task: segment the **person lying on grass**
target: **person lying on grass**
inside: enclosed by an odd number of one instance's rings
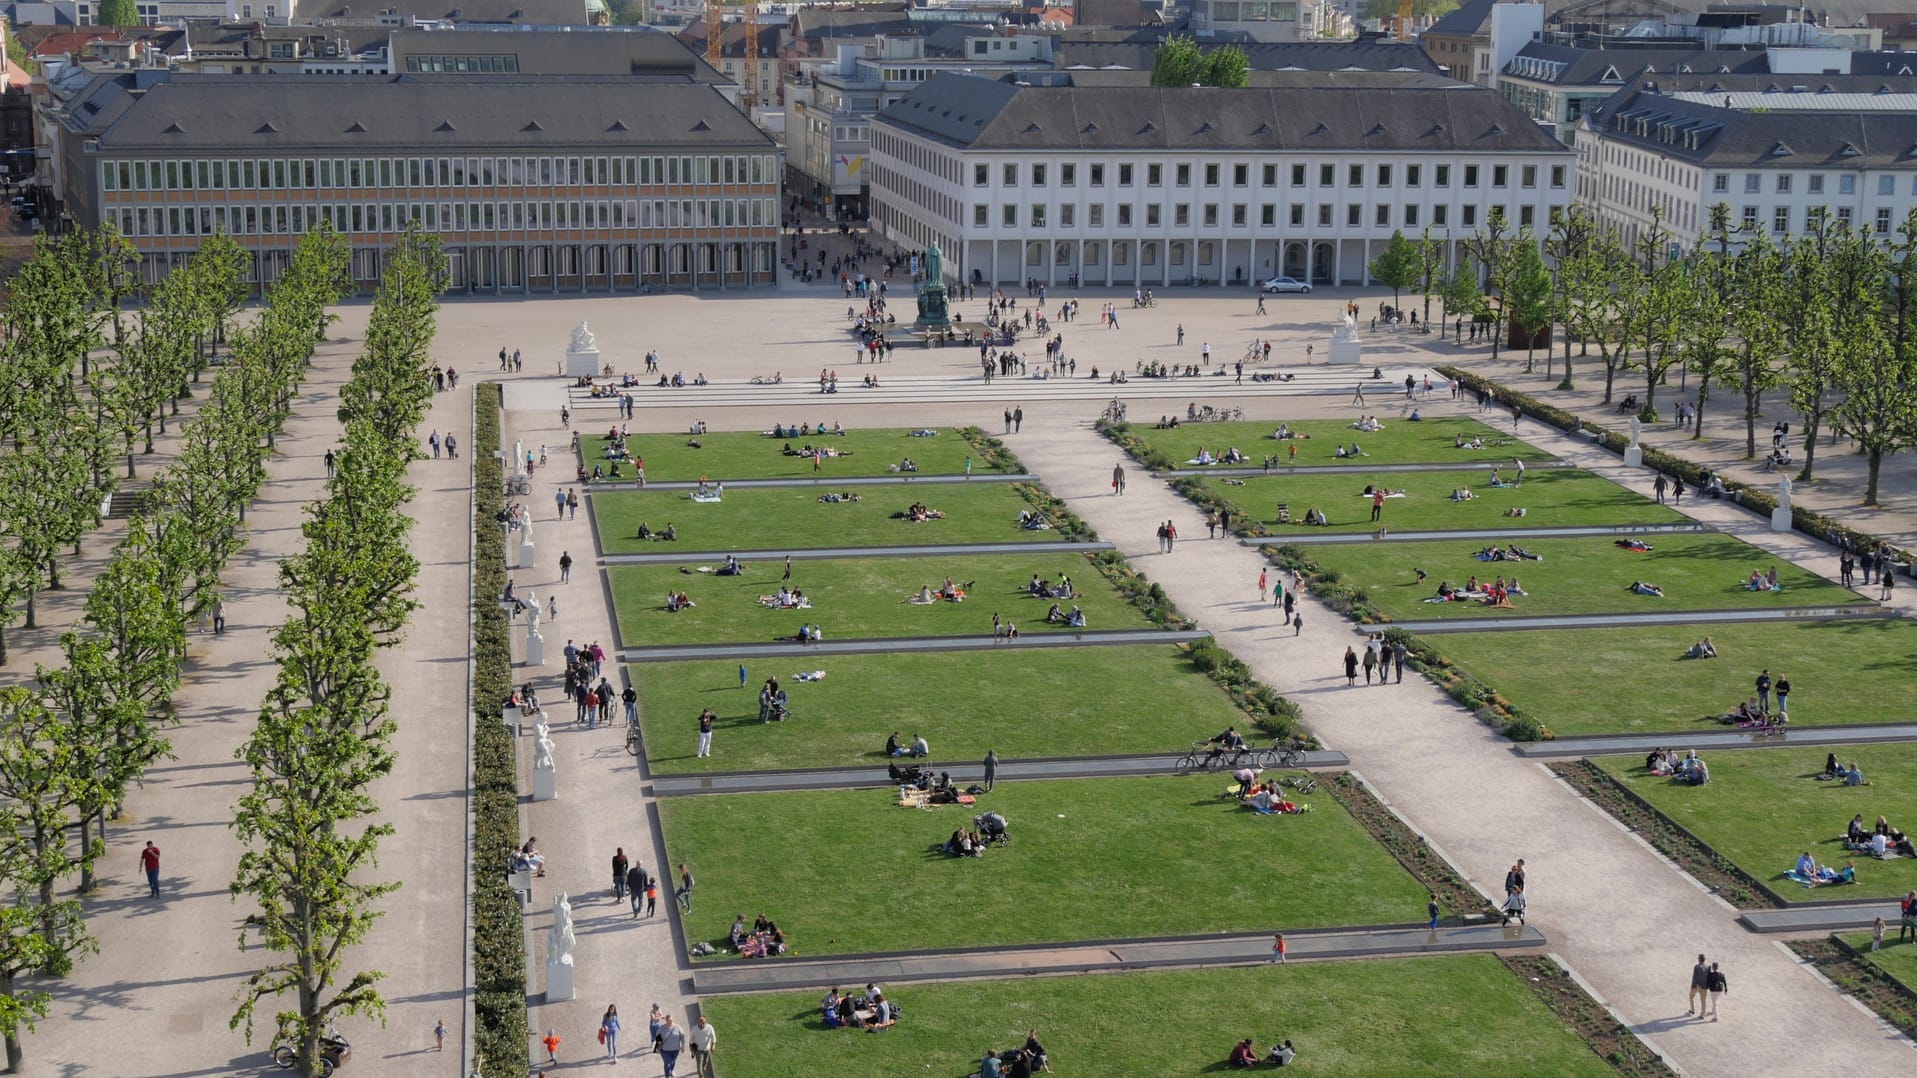
[[[1714,658],[1718,657],[1718,652],[1710,638],[1706,636],[1698,642],[1693,644],[1686,652],[1684,657],[1688,659],[1695,659]]]
[[[1641,581],[1633,581],[1627,589],[1637,594],[1658,597],[1664,597],[1664,592],[1661,587],[1653,583]]]
[[[826,504],[855,503],[862,501],[861,495],[853,492],[829,492],[819,496],[817,500],[821,503]]]
[[[893,514],[893,519],[902,519],[912,523],[926,522],[932,520],[944,519],[946,513],[930,508],[921,502],[915,502],[904,511]]]
[[[1619,539],[1614,541],[1614,545],[1622,549],[1634,552],[1651,552],[1654,548],[1649,544],[1639,539]]]

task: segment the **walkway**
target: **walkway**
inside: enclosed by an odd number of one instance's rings
[[[1900,905],[1894,900],[1870,899],[1851,904],[1811,906],[1744,911],[1738,919],[1748,930],[1758,933],[1819,933],[1871,929],[1877,917],[1882,917],[1890,927],[1897,925],[1900,917]]]
[[[1210,635],[1202,631],[1147,630],[1091,630],[1032,632],[1012,641],[987,635],[937,637],[902,637],[828,641],[819,644],[773,643],[690,644],[624,648],[619,659],[627,663],[676,661],[692,659],[762,661],[770,658],[908,652],[976,651],[1016,648],[1190,643]]]
[[[974,475],[912,474],[860,477],[807,477],[764,479],[723,479],[724,485],[737,489],[828,486],[834,488],[904,484],[958,484],[976,482],[1031,482],[1036,478],[1027,474],[995,472],[980,472]],[[697,490],[702,484],[696,481],[649,482],[643,487],[636,482],[615,481],[591,483],[593,492],[682,491]]]
[[[1725,727],[1694,732],[1573,736],[1512,745],[1516,754],[1533,759],[1572,758],[1605,755],[1641,755],[1660,747],[1681,750],[1726,750],[1748,748],[1814,748],[1828,746],[1917,741],[1917,723],[1819,726],[1794,726],[1782,733],[1765,733]]]
[[[1163,479],[1219,477],[1232,478],[1278,476],[1308,477],[1316,475],[1441,472],[1482,471],[1482,464],[1470,463],[1417,463],[1332,465],[1301,467],[1280,466],[1268,469],[1257,466],[1171,470],[1150,473],[1152,478]],[[1526,465],[1533,470],[1570,467],[1562,461],[1538,461]]]
[[[893,785],[889,772],[878,765],[860,767],[659,775],[653,779],[653,795],[660,796],[882,787]],[[1164,753],[1122,756],[1068,757],[1000,760],[996,781],[1009,781],[1162,775],[1176,773],[1180,755]],[[982,762],[957,763],[900,759],[897,765],[919,764],[929,773],[948,773],[961,786],[984,781]],[[1303,767],[1312,770],[1346,768],[1350,760],[1340,751],[1307,752]],[[1220,772],[1221,787],[1232,782],[1227,772]]]
[[[697,964],[692,973],[694,985],[701,995],[824,988],[841,985],[1027,976],[1050,973],[1108,972],[1166,967],[1210,967],[1270,963],[1271,935],[1259,934],[1143,940],[1096,941],[972,951],[928,951],[812,959],[738,960]],[[1538,929],[1522,926],[1483,925],[1432,930],[1410,926],[1286,933],[1287,961],[1530,950],[1546,947],[1546,938]]]
[[[1060,553],[1093,553],[1113,549],[1113,545],[1106,542],[1020,542],[1022,543],[818,548],[811,549],[740,551],[706,551],[676,550],[655,554],[604,554],[598,559],[608,567],[623,565],[686,564],[702,561],[721,561],[729,555],[744,561],[775,559],[790,555],[794,560],[929,556],[1042,555]]]
[[[1149,522],[1168,518],[1197,527],[1198,511],[1162,485],[1135,483],[1122,499],[1109,495],[1109,473],[1120,452],[1080,422],[1048,424],[1009,439],[1011,447],[1075,512],[1134,559],[1134,563],[1264,680],[1303,706],[1312,731],[1350,756],[1396,807],[1491,894],[1514,859],[1527,859],[1533,919],[1581,976],[1675,1063],[1692,1073],[1772,1073],[1809,1043],[1845,1045],[1848,1066],[1864,1073],[1903,1073],[1913,1064],[1909,1046],[1827,987],[1798,962],[1737,926],[1729,909],[1559,783],[1421,678],[1386,690],[1345,688],[1341,665],[1344,648],[1360,639],[1349,624],[1309,596],[1301,600],[1310,638],[1279,628],[1254,587],[1265,560],[1237,544],[1186,540],[1171,555],[1158,555]],[[1754,1016],[1749,1022],[1693,1023],[1679,1010],[1692,954],[1699,951],[1737,971],[1740,1012]],[[1541,436],[1541,428],[1526,421],[1519,435],[1573,462],[1612,475],[1622,470],[1585,442]],[[1697,515],[1735,535],[1755,537],[1756,528],[1707,501]],[[1829,560],[1807,541],[1788,552],[1804,561]],[[1432,413],[1464,412],[1462,403],[1432,402]]]
[[[1766,609],[1759,608],[1614,614],[1562,615],[1519,615],[1491,617],[1393,621],[1393,625],[1416,634],[1468,632],[1502,630],[1518,631],[1696,624],[1710,625],[1737,622],[1878,619],[1897,617],[1897,612],[1859,603],[1854,606]]]
[[[1470,540],[1520,540],[1550,538],[1708,532],[1714,529],[1698,522],[1632,525],[1486,529],[1390,532],[1386,540],[1378,540],[1369,532],[1337,533],[1307,530],[1261,538],[1242,538],[1237,541],[1243,545],[1255,547],[1293,544],[1304,545],[1352,543]]]

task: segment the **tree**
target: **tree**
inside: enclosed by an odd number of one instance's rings
[[[1439,293],[1443,306],[1443,318],[1448,321],[1455,314],[1474,318],[1483,312],[1485,306],[1478,269],[1466,257],[1440,282]]]
[[[1535,239],[1527,229],[1521,229],[1513,241],[1511,249],[1503,261],[1499,291],[1503,305],[1512,325],[1525,337],[1527,355],[1525,370],[1528,374],[1533,368],[1536,335],[1549,328],[1553,320],[1553,284]]]
[[[1841,334],[1833,380],[1840,397],[1832,409],[1832,419],[1856,442],[1867,459],[1868,473],[1863,505],[1878,505],[1880,471],[1885,457],[1917,444],[1917,325],[1912,324],[1917,312],[1917,224],[1917,211],[1913,211],[1899,228],[1900,239],[1889,248],[1873,241],[1863,282],[1866,287],[1873,285],[1886,297],[1889,317],[1868,317]]]
[[[1654,210],[1653,223],[1640,240],[1636,254],[1644,285],[1633,299],[1633,339],[1638,348],[1638,362],[1645,375],[1646,393],[1638,414],[1647,421],[1656,421],[1655,393],[1670,371],[1683,360],[1679,342],[1685,330],[1683,320],[1690,305],[1694,283],[1688,263],[1671,257],[1669,238]]]
[[[1763,394],[1780,386],[1782,378],[1781,359],[1785,345],[1783,256],[1764,230],[1747,237],[1732,266],[1732,302],[1727,316],[1737,345],[1732,374],[1742,399],[1746,433],[1746,460],[1757,455],[1756,422]],[[1713,208],[1713,220],[1721,217],[1728,221],[1728,207],[1721,204]]]
[[[1830,406],[1830,395],[1837,387],[1841,353],[1856,345],[1845,337],[1858,332],[1859,319],[1876,320],[1883,298],[1869,265],[1871,240],[1815,210],[1808,230],[1792,241],[1786,261],[1786,289],[1779,296],[1787,306],[1778,315],[1787,327],[1790,401],[1803,418],[1805,455],[1799,481],[1812,479],[1817,439]]]
[[[99,25],[118,27],[132,27],[141,25],[136,3],[132,0],[101,0],[96,21]]]
[[[1508,226],[1501,207],[1493,206],[1488,213],[1486,226],[1464,243],[1485,273],[1485,282],[1492,292],[1498,292],[1502,267],[1509,249]],[[1508,311],[1501,300],[1495,310],[1492,340],[1492,359],[1496,360],[1500,353],[1504,320]]]
[[[1173,87],[1210,86],[1240,88],[1248,84],[1250,62],[1244,51],[1233,46],[1224,46],[1209,51],[1201,50],[1191,37],[1174,34],[1157,48],[1150,84],[1156,87]]]
[[[1420,271],[1419,249],[1399,230],[1395,230],[1384,249],[1370,264],[1370,276],[1393,289],[1393,307],[1401,305],[1401,293],[1406,288],[1414,287],[1418,283]]]
[[[1433,293],[1440,289],[1445,265],[1445,252],[1443,242],[1433,235],[1431,228],[1426,226],[1417,245],[1417,286],[1422,294],[1423,304],[1422,316],[1426,324],[1430,322],[1430,305]]]
[[[1207,86],[1229,88],[1243,88],[1248,85],[1250,64],[1247,54],[1238,46],[1227,45],[1212,49],[1206,55],[1205,67],[1200,81]]]

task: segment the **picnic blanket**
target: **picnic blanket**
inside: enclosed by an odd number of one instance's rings
[[[826,676],[825,670],[815,670],[808,672],[798,672],[793,675],[794,679],[801,682],[811,682],[822,681]]]
[[[695,492],[689,495],[690,499],[696,503],[705,504],[716,504],[722,502],[722,496],[716,493],[702,493]]]
[[[1847,870],[1841,873],[1825,868],[1822,875],[1814,879],[1806,876],[1794,868],[1785,873],[1785,878],[1798,883],[1807,888],[1812,888],[1822,885],[1837,885],[1855,883],[1854,873]]]
[[[1385,499],[1398,499],[1405,498],[1409,495],[1402,491],[1392,491],[1385,494]],[[1364,493],[1360,493],[1355,495],[1368,500],[1374,497],[1374,494]]]

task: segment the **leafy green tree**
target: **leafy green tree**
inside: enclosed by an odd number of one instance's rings
[[[101,0],[96,20],[99,25],[118,27],[132,27],[142,25],[135,0]]]
[[[1691,256],[1691,280],[1683,322],[1687,330],[1679,343],[1680,359],[1686,369],[1697,377],[1694,401],[1697,412],[1692,427],[1692,440],[1700,440],[1703,420],[1713,388],[1736,377],[1738,349],[1731,325],[1732,294],[1734,286],[1734,254],[1722,239],[1715,248],[1701,248]]]
[[[1444,273],[1446,258],[1443,241],[1433,235],[1431,228],[1426,226],[1416,246],[1418,272],[1416,286],[1422,294],[1423,305],[1422,316],[1427,326],[1430,322],[1430,306],[1433,294],[1439,290]]]
[[[1239,46],[1227,45],[1212,49],[1205,54],[1205,65],[1201,80],[1205,86],[1231,88],[1242,88],[1248,86],[1250,66],[1248,55]]]
[[[1486,225],[1463,243],[1484,272],[1486,285],[1491,293],[1499,293],[1504,264],[1511,245],[1508,225],[1501,207],[1493,206],[1486,216]],[[1508,312],[1501,298],[1492,312],[1495,316],[1493,325],[1491,358],[1495,361],[1499,356],[1502,344],[1504,321]]]
[[[1554,318],[1553,283],[1536,241],[1528,229],[1521,229],[1514,239],[1510,250],[1502,264],[1502,278],[1499,283],[1501,300],[1512,325],[1524,336],[1527,354],[1525,372],[1533,371],[1536,335],[1548,330]]]
[[[1370,264],[1370,276],[1393,290],[1393,307],[1400,306],[1402,290],[1417,286],[1421,269],[1418,248],[1399,230],[1395,230],[1386,246]]]
[[[1802,415],[1805,453],[1799,480],[1810,481],[1814,471],[1817,436],[1823,428],[1846,350],[1856,346],[1845,335],[1859,332],[1858,321],[1877,318],[1884,298],[1871,258],[1872,239],[1815,210],[1808,230],[1792,240],[1785,263],[1785,288],[1780,296],[1787,306],[1780,314],[1786,325],[1789,362],[1788,383],[1791,405]]]
[[[1746,238],[1732,265],[1731,303],[1727,317],[1737,346],[1733,374],[1743,404],[1746,438],[1746,460],[1757,456],[1756,426],[1763,395],[1782,385],[1786,319],[1784,255],[1761,229]],[[1728,223],[1728,208],[1719,203],[1712,211],[1714,221],[1721,216]]]
[[[1878,289],[1886,298],[1887,310],[1879,317],[1866,317],[1843,332],[1834,373],[1838,399],[1832,410],[1832,420],[1859,445],[1869,465],[1863,505],[1878,505],[1881,468],[1885,457],[1917,445],[1917,323],[1917,210],[1901,224],[1895,244],[1871,243],[1862,285]]]
[[[1208,86],[1238,88],[1248,85],[1250,64],[1246,53],[1234,46],[1222,46],[1208,51],[1201,49],[1190,36],[1172,35],[1155,51],[1151,85],[1158,87],[1175,87]]]
[[[1654,213],[1654,223],[1641,237],[1636,254],[1644,285],[1633,299],[1633,339],[1638,351],[1637,362],[1645,377],[1646,391],[1638,414],[1647,421],[1657,420],[1656,392],[1684,356],[1679,344],[1686,329],[1682,321],[1690,307],[1694,284],[1688,263],[1670,257],[1669,234],[1663,230]]]
[[[1454,314],[1473,318],[1482,313],[1485,307],[1478,269],[1468,257],[1460,260],[1459,264],[1440,282],[1439,293],[1443,306],[1442,318],[1448,321]],[[1462,332],[1461,327],[1458,332],[1461,340]]]

